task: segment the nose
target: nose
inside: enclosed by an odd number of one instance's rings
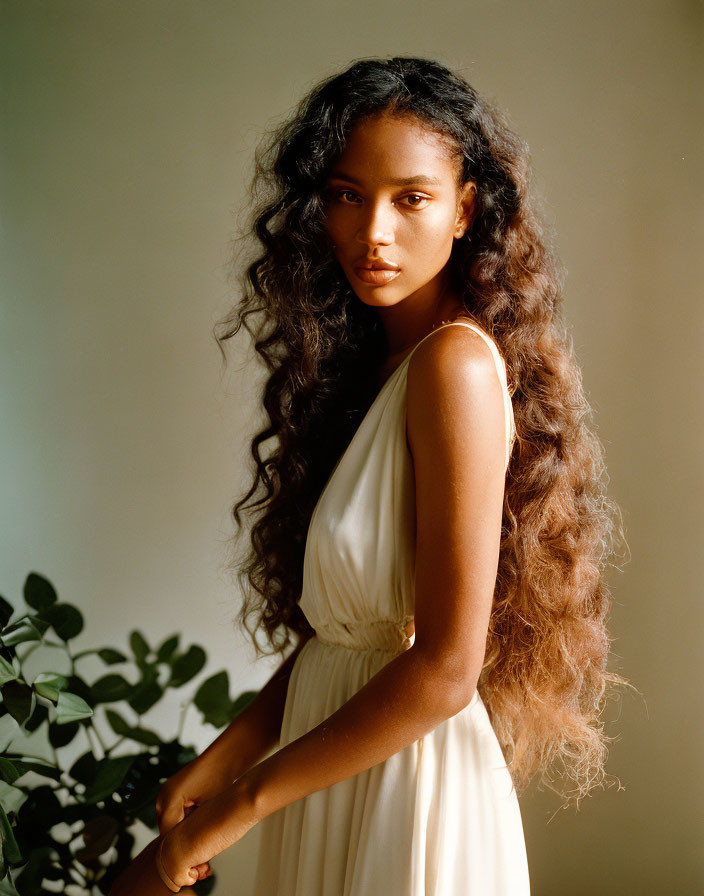
[[[366,245],[376,245],[380,244],[387,245],[393,243],[393,231],[391,223],[391,211],[384,208],[383,203],[368,206],[369,211],[362,210],[361,222],[356,235],[357,242]]]

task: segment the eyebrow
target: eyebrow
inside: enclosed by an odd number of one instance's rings
[[[410,177],[393,179],[389,180],[388,184],[395,186],[407,186],[415,184],[430,184],[441,185],[441,181],[439,178],[423,174],[419,174]],[[361,186],[361,182],[355,178],[341,171],[338,170],[331,173],[330,178],[344,180],[352,183]]]

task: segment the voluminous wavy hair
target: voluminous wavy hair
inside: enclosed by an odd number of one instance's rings
[[[550,789],[577,802],[604,781],[608,740],[601,717],[612,686],[632,684],[607,668],[611,643],[606,624],[611,601],[604,575],[620,541],[626,545],[618,506],[608,498],[603,447],[590,426],[591,412],[569,334],[560,314],[563,275],[533,199],[528,145],[511,130],[502,112],[457,74],[436,61],[411,57],[361,59],[313,88],[286,122],[276,127],[256,150],[247,229],[234,243],[255,240],[254,254],[243,266],[235,253],[232,270],[241,272],[241,296],[236,306],[214,326],[219,348],[244,325],[269,372],[263,395],[267,424],[251,441],[255,481],[232,510],[240,534],[250,531],[248,555],[231,557],[244,593],[238,620],[260,653],[285,652],[295,634],[304,637],[313,632],[299,606],[304,553],[311,514],[324,485],[374,398],[379,365],[389,347],[377,314],[357,298],[336,259],[325,230],[326,179],[353,128],[365,117],[385,113],[414,117],[449,145],[458,162],[458,190],[469,178],[477,183],[477,213],[466,239],[456,240],[449,263],[454,286],[468,315],[493,336],[505,358],[517,432],[506,479],[500,556],[484,664],[478,685],[519,795],[537,774]],[[572,790],[553,787],[550,772],[558,763]],[[256,517],[248,531],[241,522],[243,508]],[[256,640],[259,630],[265,632],[266,649]]]

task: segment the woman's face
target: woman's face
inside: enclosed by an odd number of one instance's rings
[[[331,171],[327,184],[326,209],[326,228],[336,256],[355,294],[369,306],[388,307],[409,298],[414,307],[432,304],[438,300],[449,281],[447,266],[454,240],[464,235],[471,218],[475,184],[468,182],[459,195],[456,184],[456,165],[441,139],[415,119],[382,114],[359,123],[351,133],[343,152]],[[397,267],[392,271],[365,271],[359,267],[374,265],[375,259]]]

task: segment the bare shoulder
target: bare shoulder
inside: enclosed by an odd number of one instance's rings
[[[494,354],[484,338],[472,328],[463,326],[445,326],[433,333],[420,344],[410,359],[407,374],[407,434],[411,450],[427,435],[429,426],[437,436],[449,428],[465,430],[488,425],[500,435],[503,457],[504,403],[503,391]]]
[[[446,376],[451,374],[454,369],[459,375],[462,369],[468,366],[477,366],[495,370],[495,362],[493,353],[483,336],[469,326],[444,326],[429,335],[416,349],[409,362],[408,376],[416,379],[434,371]]]

